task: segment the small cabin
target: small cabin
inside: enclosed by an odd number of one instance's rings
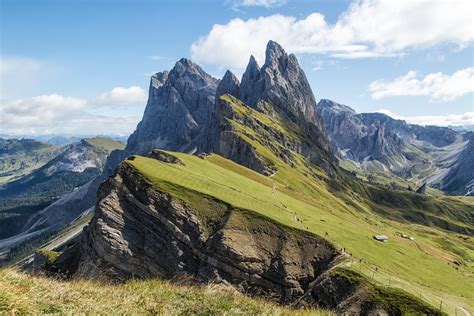
[[[374,235],[373,238],[378,241],[383,242],[388,242],[388,238],[389,240],[388,236],[384,235]]]

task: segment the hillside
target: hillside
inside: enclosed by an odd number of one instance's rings
[[[216,155],[201,158],[184,154],[172,153],[181,163],[166,163],[153,159],[136,156],[127,161],[117,174],[103,186],[96,217],[88,231],[91,241],[86,244],[98,248],[87,249],[81,261],[85,268],[93,266],[98,257],[106,269],[101,273],[124,274],[133,272],[146,277],[157,275],[153,271],[166,262],[165,266],[175,267],[179,266],[163,260],[171,260],[166,253],[150,250],[143,252],[141,237],[146,235],[150,247],[169,247],[171,242],[161,246],[152,240],[159,231],[156,223],[143,209],[127,207],[136,199],[142,203],[151,203],[157,207],[161,205],[151,201],[152,194],[133,172],[137,171],[162,192],[166,192],[201,213],[192,212],[207,223],[202,227],[221,227],[216,220],[222,217],[219,204],[224,203],[251,213],[235,210],[227,221],[230,231],[224,234],[227,243],[236,240],[232,251],[250,257],[244,261],[253,262],[252,256],[262,256],[248,249],[269,238],[278,229],[272,228],[273,222],[296,229],[295,234],[299,231],[320,234],[351,254],[340,266],[353,271],[371,286],[389,285],[408,290],[417,297],[422,293],[422,297],[436,306],[441,297],[446,310],[458,305],[469,307],[468,299],[462,298],[473,290],[468,266],[457,269],[446,264],[455,260],[462,260],[459,256],[437,244],[439,238],[449,240],[447,244],[458,243],[456,234],[446,233],[422,227],[412,227],[389,221],[370,213],[365,213],[369,220],[364,220],[360,213],[349,207],[326,191],[326,195],[299,195],[286,188],[277,180],[270,179]],[[130,189],[134,186],[141,187],[142,196],[132,190],[133,199],[116,205],[113,196],[121,195],[119,187],[111,186],[116,180]],[[260,242],[256,239],[245,239],[239,230],[261,231]],[[126,232],[127,244],[107,233],[108,229]],[[380,243],[372,240],[372,235],[383,233],[390,235],[390,243]],[[416,242],[407,241],[396,235],[397,230],[416,237]],[[78,267],[80,275],[97,275],[98,271]],[[473,256],[466,243],[462,248],[466,256]],[[132,221],[121,228],[121,216]],[[148,223],[144,232],[138,218]],[[206,252],[219,256],[220,250],[210,250]],[[430,265],[432,273],[426,274],[426,265]],[[296,266],[286,273],[298,273]],[[246,265],[232,260],[234,265]],[[179,228],[185,233],[189,233],[184,227]],[[171,202],[178,211],[177,202]],[[320,194],[325,191],[318,187]],[[266,249],[273,252],[267,244]],[[135,185],[129,181],[138,181]],[[119,268],[113,273],[113,267]],[[299,260],[293,255],[292,260]]]
[[[28,231],[35,225],[35,231],[40,231],[48,228],[44,223],[37,225],[31,221],[32,216],[36,214],[63,195],[72,191],[76,188],[85,184],[93,179],[101,172],[106,159],[110,152],[115,149],[123,148],[123,144],[112,140],[100,138],[85,139],[78,143],[74,143],[61,149],[60,153],[36,170],[16,180],[0,186],[0,250],[8,244],[7,238],[13,238],[20,233]]]
[[[61,153],[61,149],[45,143],[29,139],[0,139],[0,185],[17,179],[39,168]]]

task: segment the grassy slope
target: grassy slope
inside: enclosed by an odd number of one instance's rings
[[[439,298],[443,299],[445,308],[454,308],[455,304],[469,308],[469,299],[461,296],[471,296],[474,290],[472,272],[466,267],[456,268],[447,264],[456,260],[462,260],[458,255],[439,246],[436,239],[448,240],[467,256],[473,258],[474,251],[468,248],[468,244],[456,242],[457,235],[421,226],[410,226],[386,220],[367,212],[362,215],[327,192],[311,196],[302,196],[282,186],[275,177],[267,178],[213,154],[204,159],[184,154],[174,153],[184,162],[185,166],[163,163],[149,158],[137,157],[128,163],[132,165],[153,183],[187,201],[186,190],[179,191],[179,187],[210,195],[238,207],[255,211],[282,223],[300,229],[306,229],[322,236],[327,232],[330,240],[343,246],[357,258],[354,263],[347,262],[347,266],[371,277],[374,265],[378,267],[375,279],[385,284],[404,288],[417,295],[421,293],[423,298],[435,305],[439,305]],[[379,243],[372,240],[372,235],[382,233],[389,235],[392,240],[388,243]],[[417,237],[416,242],[393,236],[397,230]],[[294,219],[293,211],[304,221],[302,225]],[[357,260],[363,258],[362,264]]]
[[[175,154],[185,161],[186,166],[168,165],[145,158],[139,158],[131,163],[154,182],[163,185],[171,183],[214,196],[238,207],[253,210],[287,225],[308,230],[328,238],[351,253],[354,259],[346,264],[349,268],[359,271],[382,284],[405,289],[437,307],[443,300],[443,309],[454,314],[455,306],[463,306],[474,311],[472,302],[474,290],[474,250],[471,237],[423,225],[412,224],[403,218],[413,214],[420,223],[429,224],[437,217],[458,227],[466,226],[472,229],[472,213],[474,200],[442,197],[418,198],[408,192],[379,190],[369,186],[369,190],[358,187],[337,193],[324,182],[316,179],[325,175],[319,168],[310,164],[296,152],[290,152],[294,157],[295,166],[290,166],[274,154],[275,148],[270,149],[262,135],[268,135],[268,129],[263,128],[257,132],[233,119],[232,124],[236,133],[253,147],[264,160],[269,161],[277,167],[277,173],[271,177],[263,176],[216,155],[207,156],[205,160],[181,154]],[[237,115],[250,117],[258,121],[258,126],[267,126],[274,130],[280,130],[290,138],[299,136],[293,127],[287,128],[275,117],[268,117],[228,98]],[[390,243],[379,243],[372,240],[374,234],[387,234],[390,238]],[[387,194],[401,206],[395,207],[383,202]],[[415,242],[397,236],[396,231],[415,237]],[[374,204],[368,200],[369,195],[381,200],[382,204]],[[304,225],[294,220],[293,212],[297,213]],[[359,194],[367,190],[367,195]]]
[[[121,142],[109,138],[99,137],[95,137],[93,138],[88,138],[84,139],[85,142],[98,150],[104,151],[109,153],[110,152],[116,149],[123,149],[125,146],[125,144]]]
[[[34,141],[24,140],[22,141],[18,140],[16,146],[10,145],[8,152],[0,153],[0,185],[7,183],[30,173],[46,164],[49,161],[57,156],[61,153],[61,148],[44,143]],[[5,141],[2,140],[1,143],[3,146],[7,146]],[[26,144],[22,146],[22,142]]]
[[[281,314],[290,315],[296,313],[284,308],[246,297],[238,293],[211,284],[204,287],[197,287],[174,285],[164,281],[155,280],[143,281],[131,281],[121,285],[116,285],[95,281],[59,281],[54,279],[37,276],[32,276],[10,269],[2,269],[0,273],[0,313],[4,311],[22,314],[122,314],[163,314],[167,315],[188,314],[241,314],[245,315],[258,314]],[[299,314],[318,315],[328,315],[325,311],[310,310]]]

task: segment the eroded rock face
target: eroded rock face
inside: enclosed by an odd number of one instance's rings
[[[218,81],[188,59],[183,58],[176,63],[173,69],[169,72],[158,73],[151,78],[149,97],[142,121],[138,125],[136,130],[129,138],[125,151],[135,154],[145,154],[153,149],[158,148],[177,151],[192,152],[196,150],[198,138],[209,120],[209,111],[214,105],[214,99]]]
[[[242,78],[239,98],[245,103],[257,109],[259,101],[267,101],[273,104],[274,106],[292,116],[296,117],[301,113],[306,120],[313,123],[320,128],[323,127],[318,115],[315,114],[315,108],[316,102],[313,93],[305,75],[296,58],[293,54],[288,55],[280,45],[272,40],[267,43],[265,64],[260,69],[253,55]]]
[[[158,277],[170,279],[186,274],[204,282],[215,280],[230,283],[243,291],[270,295],[281,301],[291,300],[304,294],[310,282],[327,270],[339,254],[333,246],[318,236],[283,226],[248,211],[236,209],[222,202],[202,195],[210,209],[200,210],[151,186],[126,162],[119,166],[116,173],[100,187],[96,213],[83,238],[80,263],[75,276],[90,278],[107,275],[125,279],[132,277]]]

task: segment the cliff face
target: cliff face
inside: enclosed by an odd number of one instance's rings
[[[208,114],[214,103],[214,98],[218,80],[203,71],[200,67],[189,60],[183,58],[177,62],[171,72],[156,73],[151,80],[149,97],[142,121],[138,125],[136,130],[129,138],[126,151],[130,153],[143,154],[155,148],[160,148],[188,152],[192,152],[196,150],[198,138],[208,121]]]
[[[468,132],[463,135],[463,140],[467,143],[447,173],[440,182],[439,186],[441,189],[448,190],[457,194],[474,195],[474,132]]]
[[[136,277],[159,277],[172,279],[186,273],[201,281],[221,280],[235,285],[243,291],[272,295],[283,301],[292,300],[304,294],[310,282],[329,268],[339,254],[333,246],[318,236],[286,227],[258,216],[249,211],[241,210],[207,196],[201,196],[201,203],[206,204],[209,209],[198,209],[147,183],[126,161],[119,166],[114,176],[110,178],[100,187],[95,216],[85,233],[81,251],[82,257],[75,275],[92,278],[104,273],[123,278]]]

